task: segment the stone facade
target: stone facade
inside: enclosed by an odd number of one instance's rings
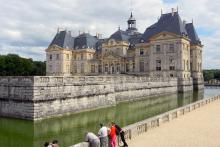
[[[144,98],[151,96],[154,96],[177,92],[178,86],[177,78],[151,78],[147,77],[125,76],[85,76],[55,77],[49,76],[51,77],[0,77],[0,115],[3,116],[20,118],[24,119],[35,120],[49,117],[78,112],[105,107],[117,105],[117,102],[126,101]]]
[[[52,42],[46,50],[47,58],[47,75],[56,75],[60,76],[65,75],[90,75],[117,74],[140,75],[146,75],[150,77],[176,77],[180,79],[180,83],[184,80],[188,81],[191,77],[194,89],[199,89],[203,88],[202,59],[202,45],[195,30],[193,23],[187,23],[181,20],[177,10],[176,12],[173,8],[171,13],[161,14],[159,21],[147,28],[143,34],[138,32],[136,25],[136,21],[132,13],[128,21],[128,27],[126,31],[118,30],[108,38],[102,39],[98,35],[94,36],[86,33],[83,33],[76,37],[71,37],[71,32],[65,31],[58,31],[58,32]]]

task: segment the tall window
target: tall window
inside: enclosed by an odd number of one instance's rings
[[[174,44],[170,44],[169,47],[169,51],[172,53],[174,53]]]
[[[144,72],[144,62],[142,61],[140,61],[140,72]]]
[[[190,69],[192,72],[192,63],[190,63]]]
[[[66,55],[67,59],[68,61],[69,59],[69,54]]]
[[[77,73],[77,64],[75,62],[73,69],[74,67],[73,71],[74,69],[74,73]]]
[[[114,65],[112,63],[111,65],[111,72],[114,73],[115,71]]]
[[[157,53],[161,52],[161,46],[160,45],[156,45],[156,51]]]
[[[175,70],[175,66],[174,65],[170,65],[170,70]]]
[[[91,65],[91,73],[95,73],[95,65]]]
[[[189,64],[187,59],[186,63],[186,67],[188,71],[189,69]]]
[[[183,60],[183,70],[185,70],[185,60]]]
[[[116,70],[118,72],[120,72],[120,65],[121,64],[117,63]]]
[[[81,73],[84,73],[84,63],[81,63]]]
[[[135,62],[133,60],[132,67],[134,73],[135,70]]]
[[[126,72],[129,72],[129,63],[126,63]]]
[[[81,60],[83,60],[83,54],[81,54]]]
[[[161,69],[161,60],[156,60],[156,70],[160,71]]]
[[[102,73],[102,67],[101,63],[98,67],[98,72],[101,73]]]
[[[70,65],[66,65],[66,72],[69,73],[70,73]]]
[[[108,72],[108,64],[105,64],[105,72]]]
[[[59,54],[56,54],[56,59],[59,60]]]
[[[175,67],[174,60],[175,59],[171,58],[169,60],[170,68],[169,66],[170,70],[175,70]]]
[[[50,54],[49,57],[50,61],[52,61],[52,54]]]
[[[140,49],[140,55],[144,55],[144,49]]]

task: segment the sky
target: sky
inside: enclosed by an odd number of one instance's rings
[[[204,47],[203,52],[203,69],[220,69],[220,17],[220,4],[219,0],[212,0],[211,2],[208,0],[9,0],[0,0],[0,26],[1,30],[0,37],[0,54],[16,53],[23,57],[44,61],[45,59],[45,51],[57,32],[57,28],[71,30],[73,35],[78,35],[79,31],[84,32],[88,32],[94,35],[97,33],[101,33],[103,38],[108,37],[116,31],[120,25],[120,27],[123,31],[128,27],[126,22],[130,14],[131,8],[136,19],[139,32],[143,33],[147,27],[156,22],[161,14],[161,9],[163,13],[167,13],[171,12],[171,8],[178,8],[181,18],[187,22],[193,22]]]

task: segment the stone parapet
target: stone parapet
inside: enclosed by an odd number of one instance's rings
[[[116,105],[117,102],[126,101],[144,98],[151,96],[156,96],[170,93],[174,93],[178,91],[178,82],[177,78],[152,78],[141,76],[63,76],[36,76],[34,77],[0,77],[0,115],[5,116],[34,120],[66,114],[78,112]],[[189,82],[183,81],[183,84],[191,86]]]

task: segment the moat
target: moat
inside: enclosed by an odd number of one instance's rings
[[[106,124],[112,121],[116,122],[122,126],[125,126],[148,118],[162,113],[191,103],[201,99],[210,97],[215,95],[220,94],[220,89],[206,89],[203,91],[191,93],[175,94],[150,98],[143,100],[126,102],[117,104],[117,106],[113,107],[105,108],[92,111],[75,114],[67,116],[59,117],[35,122],[16,119],[4,118],[0,118],[0,146],[11,147],[17,146],[28,147],[38,147],[42,146],[45,141],[49,141],[54,139],[58,139],[60,143],[60,147],[66,147],[77,143],[82,141],[84,137],[84,133],[87,131],[97,132],[99,128],[99,123],[102,122]]]

